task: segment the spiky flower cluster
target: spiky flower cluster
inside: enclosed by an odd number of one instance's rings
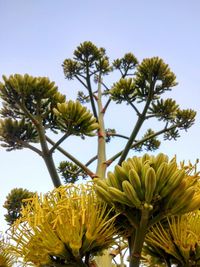
[[[93,253],[98,252],[110,246],[113,242],[113,236],[117,233],[114,224],[114,217],[110,218],[110,214],[112,210],[107,208],[107,204],[99,200],[92,188],[88,183],[87,185],[78,187],[71,185],[61,187],[43,196],[38,197],[37,195],[28,200],[27,204],[22,211],[22,216],[14,225],[10,234],[12,239],[15,243],[15,253],[22,258],[25,263],[32,264],[37,266],[55,263],[72,264],[77,263],[77,267],[84,256],[88,253]]]
[[[200,215],[200,210],[194,212],[180,216],[173,216],[169,218],[163,223],[159,222],[152,227],[146,237],[147,245],[151,245],[153,251],[161,252],[162,254],[166,253],[173,263],[177,264],[177,263],[181,266],[200,266],[200,227],[199,223]]]
[[[138,62],[137,58],[131,53],[126,53],[123,58],[119,58],[115,60],[114,59],[113,66],[114,68],[119,70],[121,72],[122,76],[122,77],[127,75],[125,74],[127,74],[129,70],[132,70],[137,66]]]
[[[80,75],[84,76],[86,71],[87,72],[90,68],[91,73],[88,74],[92,75],[99,71],[103,74],[108,74],[111,70],[112,69],[109,64],[109,60],[107,56],[106,57],[105,49],[103,48],[97,48],[93,43],[89,41],[84,41],[86,42],[81,43],[74,52],[74,56],[73,60],[71,59],[65,59],[62,66],[63,66],[64,73],[66,78],[69,79],[73,79]]]
[[[48,120],[49,113],[51,113],[52,108],[58,103],[63,103],[65,100],[65,96],[59,93],[57,87],[54,82],[52,82],[46,77],[34,77],[27,74],[24,75],[17,74],[13,75],[8,76],[10,77],[3,76],[4,83],[0,83],[0,95],[3,101],[3,108],[0,113],[5,117],[17,118],[21,118],[29,112],[31,115],[35,115],[42,114],[44,120]]]
[[[142,61],[139,65],[134,65],[135,68],[137,66],[136,71],[133,75],[135,76],[133,79],[129,78],[124,78],[122,75],[122,79],[118,82],[114,84],[112,88],[109,92],[111,96],[114,100],[118,102],[125,101],[132,101],[136,100],[139,102],[146,100],[150,93],[151,95],[151,99],[155,99],[159,97],[160,94],[174,86],[177,85],[176,81],[176,77],[167,64],[161,59],[157,57],[147,58]]]
[[[138,93],[138,97],[142,100],[146,98],[152,86],[154,86],[153,94],[158,95],[162,94],[165,91],[177,85],[176,78],[175,74],[172,72],[168,65],[161,58],[157,57],[151,57],[153,58],[148,58],[144,59],[140,65],[138,65],[138,66],[136,74],[136,86],[139,90]]]
[[[133,101],[136,99],[137,93],[135,86],[135,84],[132,78],[121,78],[118,82],[114,84],[112,88],[109,92],[109,93],[112,97],[113,100],[117,102],[115,103],[121,103],[122,101],[126,101],[128,100],[132,102]]]
[[[15,149],[20,149],[24,147],[30,147],[29,144],[32,143],[39,142],[38,131],[37,130],[38,125],[42,125],[45,129],[49,129],[53,130],[57,128],[56,118],[52,109],[58,105],[56,104],[65,102],[65,96],[59,93],[55,83],[50,81],[47,77],[36,77],[26,74],[25,75],[15,74],[8,77],[3,76],[3,81],[0,85],[0,96],[2,100],[2,107],[0,111],[1,120],[0,121],[0,139],[3,143],[2,146],[6,147],[8,151]]]
[[[86,179],[87,175],[87,174],[78,167],[79,166],[73,163],[74,162],[66,161],[61,161],[58,167],[58,171],[61,175],[63,179],[65,184],[70,183],[75,183],[79,180],[80,176],[82,179]]]
[[[179,107],[176,102],[176,101],[170,98],[164,100],[162,99],[160,99],[152,103],[151,107],[149,109],[148,114],[156,114],[156,117],[160,120],[168,121],[172,121],[173,122],[176,118],[177,112],[179,108]]]
[[[106,202],[112,204],[122,211],[124,215],[128,209],[135,210],[135,214],[139,214],[143,210],[149,210],[149,218],[153,220],[157,216],[165,216],[171,214],[181,214],[200,208],[200,197],[199,193],[195,191],[195,184],[197,181],[197,176],[189,175],[184,168],[179,168],[174,157],[170,162],[166,155],[162,154],[158,154],[156,157],[146,154],[142,157],[136,157],[130,158],[122,163],[122,166],[117,165],[114,170],[114,172],[108,172],[107,178],[104,180],[96,179],[96,190],[100,197]]]
[[[161,143],[156,137],[153,137],[149,139],[149,137],[154,135],[156,133],[151,129],[147,129],[146,133],[143,136],[142,140],[145,140],[140,144],[138,145],[133,147],[133,149],[140,152],[141,152],[143,148],[144,149],[147,151],[154,151],[158,149]]]
[[[20,120],[12,120],[11,118],[7,118],[3,120],[0,120],[0,141],[4,143],[1,144],[2,147],[6,147],[7,151],[9,151],[17,149],[22,149],[24,145],[24,142],[29,142],[34,143],[38,142],[38,135],[36,130],[34,126],[29,122],[25,122],[25,120],[24,119]]]
[[[58,126],[59,124],[59,129],[70,134],[79,135],[86,135],[90,136],[94,135],[94,131],[98,129],[99,126],[96,120],[90,111],[85,107],[81,105],[79,101],[73,102],[71,99],[70,101],[63,103],[58,103],[57,107],[53,109],[56,116],[58,120],[57,121]]]
[[[195,120],[196,112],[193,110],[189,109],[185,110],[181,110],[176,102],[170,98],[164,100],[162,99],[156,100],[158,101],[153,102],[149,109],[148,114],[152,115],[156,117],[160,120],[168,122],[175,123],[181,128],[179,129],[186,129],[192,126]]]
[[[5,216],[5,219],[9,225],[11,225],[21,216],[20,214],[22,205],[25,205],[26,203],[21,201],[23,201],[23,199],[26,199],[31,197],[35,194],[33,192],[26,190],[28,189],[18,188],[13,188],[7,196],[3,206],[7,211],[7,214],[3,215]]]
[[[16,261],[14,254],[13,256],[10,250],[11,247],[10,247],[9,243],[6,243],[2,237],[1,235],[0,238],[0,266],[3,267],[12,267]]]

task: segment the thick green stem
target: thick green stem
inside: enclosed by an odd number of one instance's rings
[[[135,230],[134,233],[130,236],[128,238],[129,254],[130,255],[132,255],[132,251],[134,244],[135,234]]]
[[[98,141],[97,160],[97,171],[96,169],[97,176],[103,179],[105,178],[105,176],[107,165],[105,164],[106,160],[106,145],[105,138],[106,136],[104,122],[104,111],[102,103],[102,94],[101,87],[102,83],[101,79],[101,75],[99,73],[98,88],[98,97],[97,101],[98,105],[98,121],[99,125],[98,134]],[[112,257],[109,252],[109,250],[106,250],[102,256],[94,258],[96,262],[99,267],[111,267],[112,265]]]
[[[130,238],[135,240],[133,244],[133,240],[131,240],[130,245],[131,243],[130,252],[130,267],[139,267],[140,264],[141,254],[145,238],[147,230],[149,217],[149,211],[144,209],[144,210],[141,211],[142,213],[139,228],[137,228],[135,234]]]
[[[87,86],[88,90],[91,103],[93,114],[96,119],[98,119],[96,108],[94,100],[94,96],[93,96],[91,84],[89,71],[89,67],[87,66],[86,74],[87,74],[86,78]]]
[[[98,101],[97,99],[98,107],[98,120],[99,124],[98,135],[98,151],[97,153],[98,157],[97,166],[97,170],[96,172],[98,177],[103,178],[105,178],[106,167],[107,167],[105,163],[106,161],[106,151],[105,144],[106,146],[105,138],[106,134],[105,133],[104,119],[104,115],[102,101],[101,82],[101,75],[99,75],[98,88]]]
[[[88,168],[87,167],[87,166],[83,164],[76,158],[59,146],[58,146],[55,148],[59,151],[64,155],[71,160],[76,164],[84,171],[92,178],[96,177],[95,176],[95,174]],[[50,138],[46,136],[46,140],[52,145],[54,146],[55,144],[55,142],[50,139]]]
[[[42,156],[44,160],[53,183],[55,187],[57,187],[61,186],[60,178],[59,177],[53,160],[52,153],[49,153],[49,149],[47,143],[45,135],[45,131],[41,123],[37,127],[39,137],[42,151]]]
[[[24,111],[25,115],[30,119],[35,126],[37,130],[41,146],[41,148],[42,152],[36,149],[34,149],[29,146],[29,148],[36,152],[41,156],[42,156],[44,160],[51,178],[53,183],[55,187],[57,187],[61,186],[60,178],[59,178],[54,162],[52,157],[52,153],[49,152],[49,150],[46,139],[45,134],[45,130],[42,124],[42,118],[40,115],[39,109],[40,103],[38,103],[38,112],[37,116],[32,115],[23,103],[19,103],[20,108]]]
[[[152,95],[154,88],[154,84],[153,82],[150,88],[146,103],[143,110],[142,114],[139,116],[135,126],[127,143],[123,151],[119,160],[118,164],[121,165],[122,163],[126,158],[136,137],[145,119],[146,114],[152,99]]]
[[[60,179],[57,173],[55,165],[53,160],[52,155],[47,155],[45,156],[44,154],[43,158],[47,167],[48,171],[50,175],[54,186],[57,187],[61,186],[62,185],[60,181]]]
[[[64,134],[55,144],[49,151],[51,153],[53,153],[58,146],[65,140],[66,140],[66,138],[70,135],[68,132]]]
[[[139,141],[138,141],[131,145],[131,148],[137,147],[139,145],[151,139],[164,133],[176,128],[177,126],[178,128],[178,125],[174,125],[168,128],[164,128],[164,129],[153,134],[146,137]],[[121,151],[117,153],[109,159],[108,158],[107,162],[112,162],[118,158],[122,155],[123,151]]]
[[[118,163],[120,166],[125,159],[137,135],[137,134],[139,131],[144,121],[144,117],[139,117],[132,133],[125,147],[125,148],[122,153],[119,161]]]

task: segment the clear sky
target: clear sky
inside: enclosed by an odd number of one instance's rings
[[[179,159],[194,160],[199,157],[200,139],[199,140],[200,131],[199,127],[200,123],[199,111],[200,105],[199,89],[200,79],[200,0],[170,0],[166,1],[156,0],[103,0],[99,1],[89,0],[0,0],[0,8],[1,12],[0,21],[1,30],[0,35],[0,77],[2,74],[9,75],[15,73],[28,73],[35,76],[47,76],[59,86],[61,92],[67,94],[67,99],[76,97],[74,89],[79,89],[77,84],[67,81],[64,77],[61,65],[64,59],[72,56],[73,50],[83,41],[90,40],[98,46],[104,46],[111,60],[122,56],[127,52],[133,52],[140,61],[147,57],[158,56],[164,59],[175,73],[180,84],[167,96],[175,98],[182,108],[193,108],[198,112],[195,124],[187,133],[183,133],[181,138],[174,142],[163,143],[160,150],[172,156],[176,153]],[[15,187],[22,187],[34,191],[45,192],[53,188],[43,162],[33,152],[25,151],[6,152],[2,147],[0,151],[0,207],[2,205],[8,192]],[[65,144],[65,148],[70,150],[74,155],[78,153],[79,158],[85,161],[94,154],[95,144],[93,139],[89,148],[78,140],[73,138]],[[116,106],[107,121],[107,128],[109,122],[118,121],[123,133],[129,133],[129,125],[134,121],[126,111],[127,107]],[[5,225],[3,218],[4,209],[0,208],[0,221],[3,229]],[[56,163],[64,159],[56,154]],[[114,151],[114,147],[110,145],[110,156]],[[114,144],[123,145],[118,139]]]

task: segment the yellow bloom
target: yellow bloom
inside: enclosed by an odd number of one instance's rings
[[[14,255],[13,256],[10,249],[10,245],[5,243],[3,239],[1,239],[0,242],[0,266],[3,267],[9,267],[13,266],[15,258]]]
[[[15,251],[19,256],[23,258],[25,263],[32,263],[38,266],[42,264],[49,264],[53,260],[63,260],[67,263],[77,259],[83,258],[88,251],[90,253],[102,250],[110,246],[113,242],[113,236],[118,232],[114,226],[115,218],[111,216],[112,208],[107,208],[108,205],[98,199],[91,184],[77,186],[73,185],[69,185],[58,188],[51,192],[43,196],[36,195],[31,199],[29,199],[27,204],[22,211],[22,216],[15,224],[10,234],[15,244]]]
[[[178,262],[184,266],[190,261],[198,265],[190,265],[193,266],[199,266],[200,252],[200,227],[199,223],[200,217],[200,210],[193,212],[180,216],[173,216],[167,219],[167,222],[162,223],[158,223],[152,227],[147,235],[146,240],[147,244],[149,244],[156,249],[161,249],[175,258]]]

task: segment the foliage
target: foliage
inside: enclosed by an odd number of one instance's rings
[[[83,75],[89,71],[90,71],[89,75],[94,75],[100,71],[104,74],[108,74],[111,69],[109,65],[108,57],[106,56],[104,48],[98,48],[93,44],[90,42],[85,42],[81,44],[80,44],[74,52],[74,60],[68,59],[65,60],[63,64],[63,68],[66,78],[71,79],[72,79],[78,76]]]

